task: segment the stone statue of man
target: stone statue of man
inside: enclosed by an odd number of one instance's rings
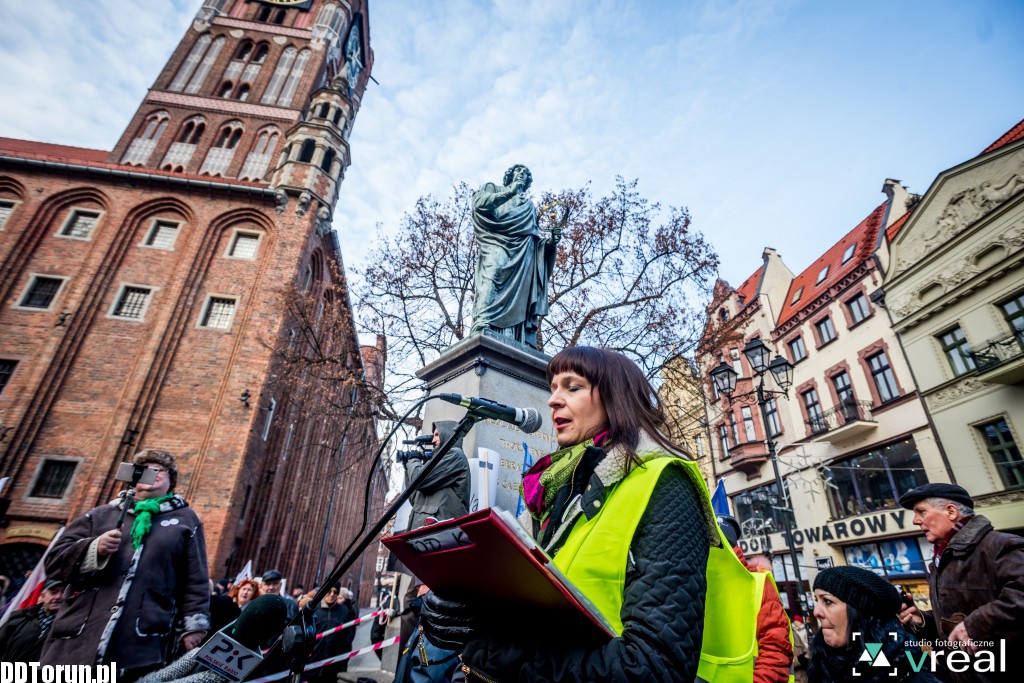
[[[471,334],[489,330],[537,348],[537,334],[541,317],[548,313],[548,282],[553,269],[564,220],[546,236],[539,231],[537,206],[524,195],[532,183],[532,176],[528,168],[522,165],[513,165],[505,174],[502,186],[487,182],[472,196],[472,217],[476,239],[479,246],[479,258],[475,274],[475,296]]]

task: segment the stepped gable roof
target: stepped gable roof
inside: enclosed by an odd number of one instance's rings
[[[736,289],[737,295],[744,300],[744,304],[749,303],[757,293],[764,266],[762,265]]]
[[[1020,139],[1024,137],[1024,120],[1022,120],[999,138],[982,152],[981,156],[997,149]]]
[[[865,260],[871,256],[884,215],[887,202],[883,202],[853,229],[794,279],[787,294],[787,298],[779,317],[777,325],[781,325],[793,317],[809,303]],[[843,264],[843,257],[850,245],[854,245],[854,254]],[[827,275],[818,283],[819,276],[827,266]],[[797,300],[793,301],[794,296],[800,290],[800,295]]]
[[[82,165],[92,168],[116,169],[122,171],[154,176],[154,180],[164,177],[183,178],[203,182],[220,183],[264,189],[268,187],[267,183],[260,181],[253,181],[217,176],[181,173],[125,164],[110,163],[106,161],[111,152],[107,151],[0,137],[0,154],[25,159],[34,159],[44,161]]]

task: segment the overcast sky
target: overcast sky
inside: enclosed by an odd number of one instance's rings
[[[530,166],[538,189],[558,189],[592,182],[596,194],[610,190],[616,175],[640,179],[640,192],[665,205],[687,206],[722,258],[721,274],[735,286],[758,267],[763,246],[774,246],[794,272],[801,271],[884,199],[880,191],[885,177],[901,178],[911,191],[923,192],[939,172],[976,154],[1024,116],[1024,3],[1017,0],[843,2],[821,0],[709,2],[370,0],[370,32],[376,81],[367,89],[351,140],[353,163],[347,174],[335,220],[348,265],[360,264],[378,222],[391,229],[422,193],[446,195],[453,183],[496,181],[511,162]],[[0,135],[104,149],[112,147],[194,15],[201,0],[0,0]]]

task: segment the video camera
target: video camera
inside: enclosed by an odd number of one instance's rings
[[[426,449],[432,444],[432,435],[421,435],[411,440],[403,440],[402,444],[415,446],[420,450],[406,450],[408,451],[398,450],[396,453],[396,460],[403,464],[412,459],[428,460],[433,452]]]

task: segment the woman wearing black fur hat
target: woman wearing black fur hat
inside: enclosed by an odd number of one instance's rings
[[[853,680],[854,675],[862,683],[889,682],[940,683],[929,671],[929,664],[919,647],[909,644],[916,639],[901,626],[896,616],[902,605],[900,593],[896,588],[871,571],[857,567],[846,566],[829,568],[818,573],[814,581],[815,613],[821,628],[812,640],[808,676],[810,683],[824,683]],[[876,653],[865,646],[869,643],[882,645]],[[915,672],[910,659],[919,664],[920,672]]]

